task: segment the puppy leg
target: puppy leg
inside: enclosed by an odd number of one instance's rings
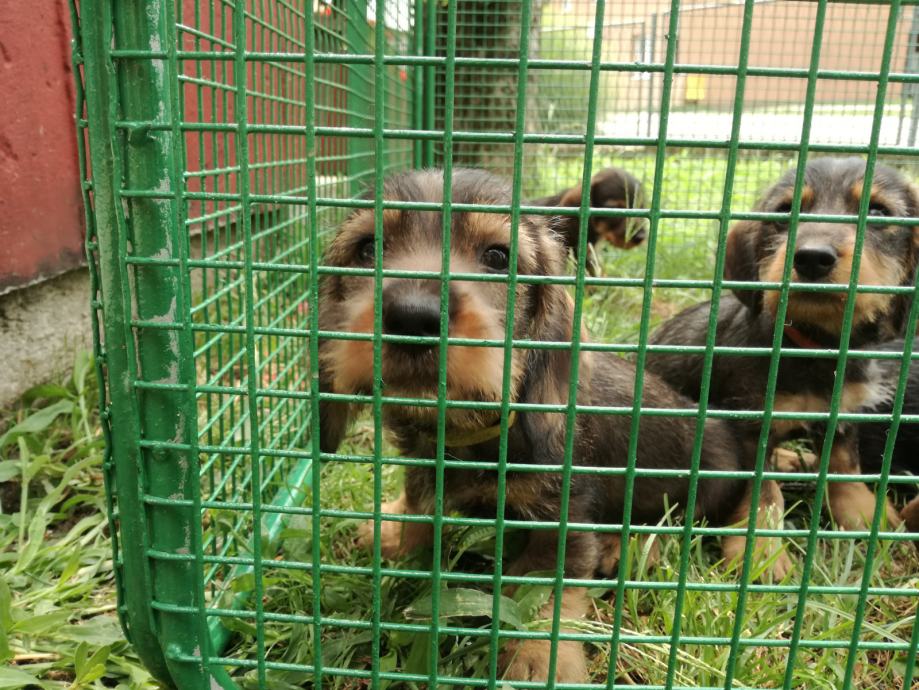
[[[511,681],[548,681],[552,642],[548,640],[513,640],[505,644],[499,662],[504,678]],[[554,568],[557,549],[557,535],[553,532],[534,532],[523,555],[509,567],[508,575],[521,575],[537,570],[549,570]],[[596,567],[598,557],[596,539],[594,534],[572,532],[568,535],[566,547],[566,577],[585,577],[590,575]],[[587,663],[583,645],[574,641],[559,641],[557,647],[555,680],[564,683],[582,683],[587,681]],[[561,605],[561,619],[582,619],[587,614],[588,602],[584,588],[570,587],[563,590]],[[555,601],[551,599],[540,611],[540,616],[551,619]]]
[[[405,556],[420,547],[430,545],[433,540],[433,528],[431,524],[413,522],[393,521],[383,519],[381,526],[381,553],[384,558],[393,559]],[[417,514],[421,512],[407,499],[407,495],[404,491],[397,500],[381,504],[381,512],[395,514]],[[374,527],[373,520],[368,520],[359,526],[358,535],[358,543],[365,548],[373,548]]]
[[[597,571],[605,577],[610,577],[615,573],[621,558],[621,539],[619,534],[605,533],[598,536],[598,543],[600,554]],[[637,536],[639,548],[642,552],[648,550],[647,566],[655,566],[659,560],[660,550],[660,535],[642,534]]]
[[[598,566],[598,572],[607,577],[612,576],[618,566],[621,556],[621,535],[612,533],[603,533],[597,536],[598,545],[600,554]]]
[[[514,640],[505,645],[498,664],[503,670],[503,678],[512,681],[548,681],[551,652],[551,642],[547,640]],[[557,682],[570,683],[582,683],[587,681],[587,662],[582,643],[572,641],[560,641],[557,646],[555,678]],[[582,588],[565,588],[562,595],[561,614],[562,619],[575,619],[585,617],[588,607],[587,596]],[[551,618],[553,611],[553,603],[551,599],[540,611],[540,615],[546,618]]]
[[[760,491],[759,506],[757,510],[757,527],[763,529],[781,529],[784,512],[784,500],[778,482],[767,480],[762,482]],[[771,560],[772,564],[769,571],[771,578],[775,581],[782,581],[793,568],[793,562],[782,547],[781,539],[777,537],[756,537],[754,548],[755,558]],[[729,568],[740,568],[746,547],[746,537],[741,535],[723,537],[722,550],[725,562]],[[752,499],[752,479],[747,485],[744,496],[729,520],[730,526],[746,526]]]
[[[844,530],[859,530],[870,529],[878,500],[884,500],[888,529],[895,529],[900,523],[900,519],[895,509],[886,497],[880,498],[863,482],[828,482],[827,494],[830,511],[835,522]],[[834,442],[829,461],[829,471],[833,474],[858,474],[860,470],[857,446],[857,437],[854,429],[841,430]]]
[[[919,496],[916,496],[904,507],[900,514],[906,526],[908,532],[919,533]],[[914,544],[919,550],[919,541],[915,541]]]

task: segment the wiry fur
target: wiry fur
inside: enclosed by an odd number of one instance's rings
[[[728,239],[725,278],[739,281],[780,281],[786,254],[787,227],[784,223],[744,221],[733,226]],[[716,346],[772,348],[778,294],[776,290],[740,289],[721,298],[717,319]],[[807,163],[801,207],[802,213],[855,215],[862,191],[865,162],[858,158],[820,158]],[[917,265],[917,229],[905,225],[868,225],[858,282],[879,285],[911,285]],[[836,358],[804,358],[785,355],[780,358],[774,409],[783,412],[827,412],[836,375]],[[717,408],[764,410],[769,364],[768,356],[715,356],[708,401]],[[842,293],[791,291],[786,323],[818,346],[837,348],[846,296]],[[856,349],[877,340],[896,336],[903,331],[909,296],[862,292],[857,296],[849,346]],[[804,247],[828,248],[837,258],[828,274],[815,282],[849,284],[855,233],[855,224],[801,221],[798,228],[796,251]],[[841,411],[850,412],[884,399],[889,386],[877,365],[850,357],[847,363]],[[876,502],[868,487],[861,483],[830,482],[828,490],[832,514],[842,527],[861,528],[870,520]],[[880,164],[874,174],[871,202],[891,216],[916,217],[919,204],[914,189],[895,171]],[[689,308],[663,324],[652,337],[653,345],[705,345],[711,304],[705,303]],[[702,355],[650,354],[647,366],[683,394],[697,400],[700,395]],[[859,474],[856,430],[844,423],[838,427],[830,472],[846,474]],[[823,426],[802,421],[776,420],[771,427],[770,452],[780,441],[807,436],[822,445]],[[767,212],[788,211],[794,177],[792,170],[767,192],[756,210]],[[748,454],[755,454],[761,423],[755,421],[738,423]],[[782,349],[792,350],[798,345],[786,335]],[[795,267],[792,282],[808,282]],[[887,510],[889,526],[898,522],[895,512]]]
[[[890,470],[891,474],[909,474],[917,477],[919,482],[919,424],[901,419],[892,452]],[[861,467],[866,473],[881,473],[883,456],[891,428],[891,421],[861,423],[858,430]],[[883,370],[883,376],[889,383],[886,396],[865,407],[863,411],[891,416],[893,412],[893,400],[902,360],[877,360],[875,364]],[[913,360],[908,365],[909,369],[901,415],[914,416],[919,415],[919,365]],[[909,532],[919,532],[919,483],[911,485],[896,485],[900,489],[913,497],[900,513]],[[869,348],[900,353],[904,348],[904,340],[900,339]],[[919,339],[913,342],[913,353],[919,352]],[[915,544],[919,549],[919,540]]]
[[[384,268],[440,271],[443,218],[440,212],[402,211],[383,216]],[[512,350],[509,394],[513,403],[564,405],[568,402],[571,356],[568,349],[519,348]],[[505,283],[450,280],[448,336],[503,340],[508,289]],[[520,281],[517,286],[513,338],[545,342],[571,341],[574,303],[561,285]],[[447,397],[451,400],[500,401],[504,358],[502,348],[450,346],[447,355]],[[559,467],[564,462],[565,413],[520,411],[507,436],[507,462]],[[321,283],[319,320],[322,330],[369,332],[372,321],[373,278],[325,274]],[[383,394],[436,399],[439,348],[383,342]],[[623,467],[626,463],[631,421],[628,415],[580,414],[575,421],[573,463],[578,466]],[[482,213],[454,213],[451,222],[451,272],[486,272],[482,258],[489,247],[509,245],[511,234],[508,217]],[[372,349],[370,343],[328,338],[319,343],[321,390],[345,395],[372,391]],[[695,421],[683,417],[643,416],[638,441],[638,468],[689,468]],[[635,368],[613,354],[580,353],[577,404],[631,406]],[[559,521],[563,485],[561,472],[508,472],[505,485],[506,515],[517,519]],[[570,484],[569,522],[619,524],[623,519],[624,478],[573,475]],[[447,468],[444,474],[444,510],[490,518],[496,517],[497,473],[491,470]],[[386,404],[383,421],[393,442],[406,456],[432,458],[436,453],[437,414],[435,408]],[[562,273],[566,248],[538,216],[520,218],[518,275],[545,276]],[[688,482],[685,477],[637,478],[633,495],[632,522],[654,524],[664,516],[665,504],[686,505]],[[409,306],[422,303],[439,312],[440,280],[385,278],[383,300],[384,326]],[[741,480],[702,478],[699,483],[695,516],[722,525],[734,516],[745,485]],[[356,211],[342,226],[325,253],[325,264],[338,267],[370,266],[357,257],[357,250],[375,231],[370,211]],[[453,172],[451,196],[454,203],[508,204],[511,196],[506,183],[481,171],[458,169]],[[387,180],[383,199],[442,203],[443,172],[432,170],[398,175]],[[733,434],[725,423],[710,419],[705,426],[701,465],[706,470],[743,470]],[[407,467],[403,497],[386,508],[399,513],[430,514],[435,507],[435,473],[433,468]],[[572,530],[567,535],[565,570],[567,577],[591,577],[603,557],[595,533]],[[528,641],[511,645],[504,658],[509,676],[545,681],[548,661],[543,643]],[[521,573],[554,568],[556,554],[556,532],[536,530],[522,556],[507,571]],[[344,437],[352,406],[326,400],[321,403],[321,444],[323,452],[334,452]],[[400,554],[430,539],[430,527],[404,522],[384,522],[383,545],[386,555]],[[448,408],[446,423],[448,436],[496,424],[497,412]],[[650,373],[644,378],[643,407],[684,408],[691,404]],[[558,680],[583,681],[584,656],[580,645],[567,643],[559,647]],[[497,438],[470,446],[446,447],[448,458],[498,462]],[[583,592],[566,590],[564,608],[581,616]]]

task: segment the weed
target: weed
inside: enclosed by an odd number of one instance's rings
[[[27,392],[18,406],[0,417],[0,633],[0,688],[38,687],[47,688],[113,687],[148,688],[156,687],[124,639],[117,617],[111,548],[102,475],[103,447],[98,421],[98,397],[91,353],[79,353],[72,372],[62,383],[40,385]]]

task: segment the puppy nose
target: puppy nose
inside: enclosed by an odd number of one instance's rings
[[[650,220],[646,218],[633,218],[635,219],[630,219],[629,224],[634,230],[630,241],[634,244],[639,244],[647,238],[650,228]]]
[[[384,333],[392,335],[422,336],[435,337],[440,336],[440,301],[438,295],[416,292],[397,294],[384,290],[383,301],[383,327]]]
[[[794,267],[800,277],[806,280],[816,280],[827,277],[837,262],[838,254],[833,247],[826,245],[814,245],[802,247],[797,249],[794,256]]]

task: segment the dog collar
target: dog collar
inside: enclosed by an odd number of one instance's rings
[[[472,431],[467,431],[456,433],[446,433],[444,446],[453,448],[474,446],[499,437],[501,433],[501,427],[500,423]],[[510,429],[516,421],[516,410],[511,410],[508,415],[507,422],[507,428]],[[433,437],[436,441],[436,436]]]
[[[794,343],[797,347],[805,349],[825,349],[822,345],[815,340],[806,335],[791,325],[789,324],[784,326],[784,332],[785,336]]]

